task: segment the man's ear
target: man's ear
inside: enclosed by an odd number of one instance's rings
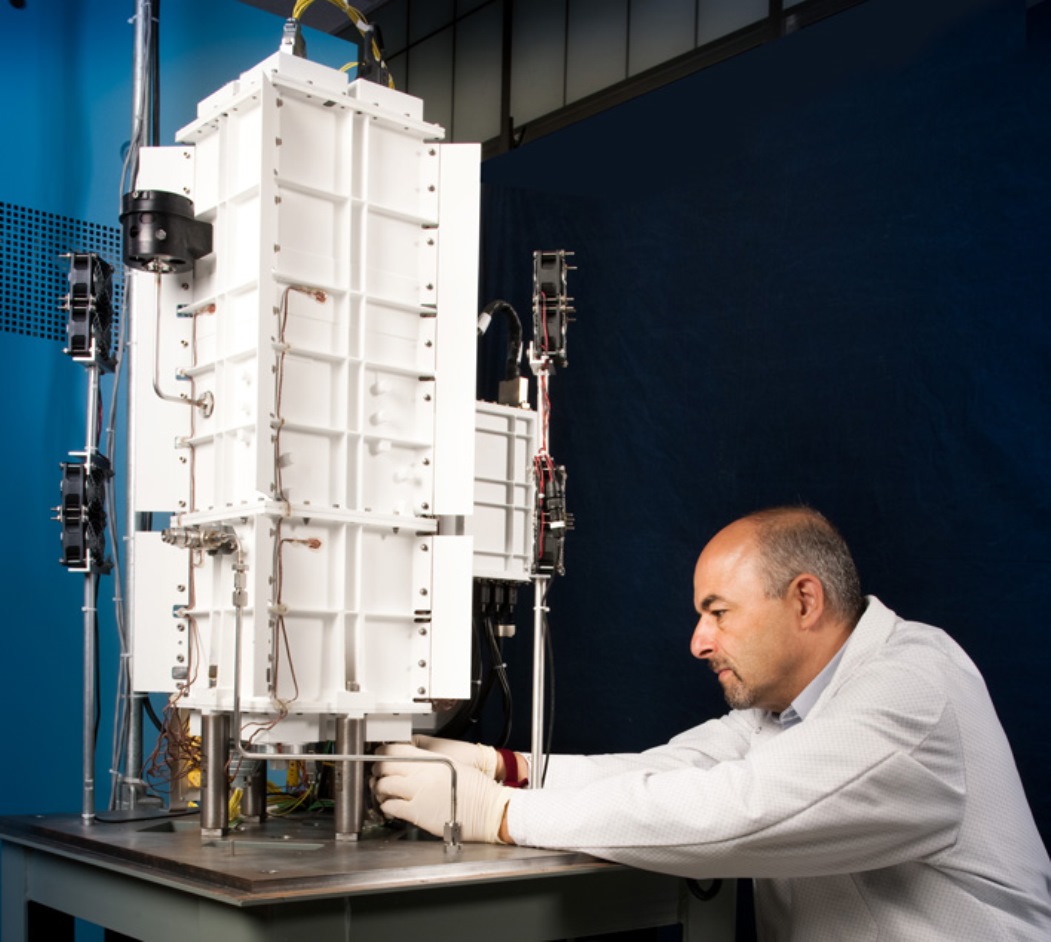
[[[808,573],[803,573],[794,578],[790,586],[789,593],[799,618],[800,627],[807,630],[813,627],[819,620],[824,611],[825,602],[823,585],[817,577]]]

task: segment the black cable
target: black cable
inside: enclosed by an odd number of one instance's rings
[[[487,638],[489,642],[491,655],[493,660],[490,671],[490,676],[496,678],[500,685],[504,710],[504,723],[501,735],[497,744],[500,749],[506,747],[511,735],[512,715],[511,711],[512,703],[512,697],[501,647],[497,640],[494,621],[491,617],[486,619]]]
[[[158,732],[162,731],[163,725],[162,721],[158,716],[148,696],[143,698],[144,710]]]
[[[523,343],[523,334],[521,321],[516,311],[510,303],[501,299],[493,300],[483,308],[482,314],[490,318],[497,313],[502,313],[506,315],[508,322],[508,344],[505,374],[505,379],[517,379],[520,375],[520,362],[522,357]]]
[[[693,878],[686,878],[685,883],[688,890],[694,897],[703,902],[711,901],[719,892],[722,886],[722,880],[718,878],[711,880],[709,887],[702,887],[699,881]]]

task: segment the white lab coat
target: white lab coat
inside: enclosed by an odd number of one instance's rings
[[[802,723],[784,730],[765,710],[734,711],[679,735],[668,744],[637,755],[553,756],[544,789],[515,792],[508,807],[508,831],[519,844],[579,850],[636,867],[691,877],[755,877],[757,918],[761,939],[798,942],[890,940],[1051,941],[1051,863],[1032,819],[1010,748],[979,672],[959,646],[941,629],[902,620],[871,596],[833,677]]]

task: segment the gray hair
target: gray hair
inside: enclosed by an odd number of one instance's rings
[[[792,580],[802,573],[813,574],[822,583],[826,603],[833,612],[849,620],[852,625],[859,619],[864,607],[858,573],[850,551],[843,537],[824,515],[806,506],[772,508],[756,512],[743,518],[755,524],[757,545],[765,592],[770,598],[783,598]]]

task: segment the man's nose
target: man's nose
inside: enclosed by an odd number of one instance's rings
[[[704,615],[699,618],[692,636],[690,644],[690,649],[693,656],[700,659],[710,658],[714,652],[712,633]]]

